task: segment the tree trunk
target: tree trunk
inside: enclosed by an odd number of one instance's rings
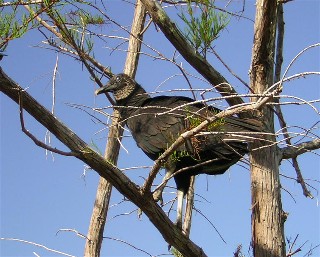
[[[88,240],[86,242],[84,254],[85,257],[96,257],[100,256],[101,247],[102,243],[105,224],[107,217],[108,208],[112,190],[112,185],[107,180],[100,176],[96,197],[90,222],[89,229],[87,236]],[[137,2],[137,3],[133,20],[132,25],[127,57],[124,69],[124,73],[125,73],[134,78],[136,73],[141,45],[142,36],[141,33],[143,29],[145,21],[145,9],[139,0]],[[120,147],[120,142],[123,132],[123,128],[118,125],[120,118],[119,113],[116,109],[113,114],[112,124],[109,131],[108,140],[104,157],[112,163],[116,165],[118,158]]]
[[[259,149],[252,152],[250,157],[251,169],[252,210],[252,242],[253,252],[255,257],[285,257],[284,218],[282,209],[279,173],[279,156],[274,136],[266,136],[265,139],[251,144],[251,149]],[[250,79],[250,86],[254,93],[259,94],[263,94],[273,83],[274,57],[276,26],[276,20],[277,0],[257,0],[257,5],[254,33],[254,42],[252,56],[252,61]],[[274,135],[274,115],[271,107],[263,107],[257,115],[264,121],[266,131]],[[251,101],[257,101],[258,98],[252,97]]]
[[[85,257],[91,257],[100,256],[101,246],[102,246],[103,234],[108,212],[108,208],[112,190],[112,184],[102,177],[100,177],[93,209],[88,232],[87,237],[84,254]],[[105,153],[104,158],[115,164],[117,163],[119,153],[120,145],[119,141],[116,140],[122,136],[123,130],[120,126],[117,126],[119,117],[115,112],[112,120],[112,124],[109,131],[108,140]]]

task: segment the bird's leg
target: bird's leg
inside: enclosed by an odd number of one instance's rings
[[[165,187],[168,181],[168,179],[173,173],[173,169],[172,171],[168,170],[167,171],[164,177],[162,182],[158,188],[154,191],[153,196],[153,197],[156,202],[159,201],[160,201],[160,204],[163,205],[163,201],[162,194]]]
[[[166,172],[162,182],[156,189],[153,194],[153,197],[156,202],[159,201],[160,201],[160,204],[163,205],[163,201],[162,194],[165,187],[169,179],[172,175],[174,172],[176,167],[175,163],[169,160],[165,163],[165,166]]]
[[[182,225],[183,209],[183,204],[184,194],[183,190],[179,189],[177,191],[177,214],[176,225],[181,231],[182,229]]]

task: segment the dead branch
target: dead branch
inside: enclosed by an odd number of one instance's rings
[[[34,0],[32,1],[26,1],[28,2],[22,1],[18,1],[8,2],[4,2],[0,3],[0,7],[12,6],[27,5],[38,4],[42,4],[43,2],[43,0]]]
[[[141,0],[145,6],[149,14],[167,38],[191,66],[192,66],[205,78],[213,85],[215,85],[220,94],[224,96],[227,95],[237,95],[237,92],[231,87],[224,87],[225,83],[228,83],[226,79],[205,60],[200,54],[196,52],[185,39],[177,27],[175,23],[171,21],[161,6],[157,1],[147,0]],[[235,97],[227,100],[229,105],[233,105],[242,104],[243,100],[239,97]]]
[[[71,151],[72,152],[68,152],[62,151],[56,148],[54,148],[44,143],[39,140],[30,132],[26,129],[24,123],[23,108],[23,98],[21,97],[21,93],[19,90],[19,100],[18,98],[19,107],[20,123],[22,131],[38,146],[45,149],[45,150],[59,154],[65,156],[76,156],[76,153]]]
[[[251,90],[248,84],[234,72],[232,70],[223,60],[214,49],[212,46],[211,49],[212,52],[216,57],[230,73],[236,78],[247,88],[250,92]]]
[[[294,250],[293,249],[294,245],[295,245],[299,235],[298,233],[294,240],[290,245],[290,247],[287,254],[286,253],[286,257],[290,257],[296,254],[297,253],[302,251],[302,247],[308,242],[306,241],[300,246],[296,248],[298,249]]]
[[[0,240],[11,241],[21,242],[24,243],[36,246],[44,249],[50,252],[52,252],[56,254],[59,254],[65,256],[72,257],[76,257],[76,256],[65,253],[48,247],[44,245],[29,241],[15,238],[0,238]]]
[[[297,144],[295,145],[290,145],[281,149],[280,148],[281,154],[281,159],[288,159],[297,157],[297,156],[307,152],[310,152],[314,150],[320,149],[320,139],[314,139],[314,140]]]
[[[311,248],[303,257],[311,256],[313,254],[313,250],[319,247],[320,247],[320,244],[317,245],[313,247],[311,247]]]
[[[55,16],[46,7],[44,10],[53,21],[60,31],[62,31],[65,36],[64,36],[59,32],[52,26],[51,26],[38,15],[40,14],[35,13],[28,5],[23,6],[49,31],[52,33],[62,41],[73,48],[80,59],[85,66],[92,77],[97,84],[101,87],[103,86],[101,82],[97,77],[88,63],[88,61],[95,65],[98,68],[105,74],[111,78],[112,74],[110,70],[104,67],[97,62],[90,56],[82,50],[82,48],[77,45],[66,26],[57,20]],[[106,95],[110,103],[114,104],[114,100],[109,96],[111,95],[107,94]]]
[[[58,61],[59,59],[57,54],[56,61],[53,72],[52,81],[52,103],[51,112],[54,116],[55,115],[55,111],[56,95],[56,79],[58,68]],[[47,129],[45,136],[45,144],[48,140],[48,144],[51,145],[51,135],[49,131]],[[48,155],[48,151],[46,149],[46,156]],[[54,158],[52,153],[51,151],[52,158]]]
[[[59,229],[56,233],[57,236],[60,232],[72,232],[74,233],[81,238],[83,238],[89,240],[85,235],[74,229],[70,229],[66,228],[67,229]]]
[[[105,236],[102,238],[106,239],[111,240],[122,243],[128,246],[129,246],[134,249],[148,255],[148,256],[152,257],[155,256],[151,254],[146,251],[131,244],[121,239],[114,238]]]
[[[223,237],[214,224],[208,219],[206,215],[202,213],[199,209],[194,208],[196,212],[200,214],[213,228],[219,236],[224,243],[227,244],[227,243],[224,239]]]

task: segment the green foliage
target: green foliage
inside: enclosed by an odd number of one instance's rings
[[[229,14],[221,12],[217,12],[214,8],[214,0],[187,0],[187,15],[183,10],[179,16],[183,21],[186,25],[185,32],[185,36],[191,45],[198,51],[206,58],[206,54],[212,43],[219,35],[220,32],[228,25],[229,21]]]
[[[63,37],[64,41],[72,45],[76,44],[77,47],[88,54],[92,52],[94,46],[94,42],[92,39],[92,34],[87,27],[92,26],[97,26],[105,24],[105,20],[101,16],[97,15],[93,15],[87,12],[82,9],[78,9],[77,11],[69,11],[63,16],[59,10],[56,9],[51,11],[50,15],[52,19],[56,21],[59,25],[60,32]]]
[[[17,19],[18,9],[13,7],[11,11],[1,11],[0,14],[0,51],[4,51],[9,41],[18,38],[22,37],[28,30],[35,26],[34,18],[33,20],[31,17],[23,13],[19,19],[18,18]]]
[[[205,116],[195,114],[190,112],[188,108],[186,108],[186,115],[189,125],[189,129],[192,129],[200,125],[206,118]],[[216,131],[221,129],[221,127],[225,122],[226,121],[222,118],[218,118],[207,126],[205,129],[208,131]],[[209,117],[211,117],[217,114],[219,112],[217,111],[211,110],[207,110],[205,114]]]
[[[83,26],[92,25],[101,25],[105,23],[103,18],[101,16],[97,15],[92,15],[86,12],[80,11],[78,13],[79,19],[80,19]]]
[[[180,158],[186,157],[191,155],[185,150],[183,151],[177,151],[177,150],[173,152],[170,156],[170,160],[172,160],[174,162],[178,162],[182,159]]]
[[[72,51],[76,50],[80,50],[88,54],[93,51],[94,43],[89,26],[100,26],[106,23],[106,22],[102,16],[94,13],[94,11],[89,11],[92,3],[79,0],[72,0],[67,2],[54,0],[44,0],[40,5],[29,5],[30,12],[26,12],[21,6],[17,5],[13,2],[11,6],[5,7],[0,13],[0,34],[1,38],[0,43],[0,50],[4,50],[9,41],[20,37],[33,27],[40,27],[43,25],[35,19],[39,15],[44,21],[61,35],[60,37],[55,34],[51,37],[48,37],[52,46],[59,47]]]

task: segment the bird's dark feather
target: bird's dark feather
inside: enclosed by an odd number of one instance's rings
[[[217,114],[220,110],[216,108],[197,102],[190,98],[181,96],[166,96],[150,97],[142,87],[131,78],[124,74],[118,74],[111,78],[107,85],[97,90],[95,94],[100,94],[106,92],[112,92],[114,96],[123,121],[128,127],[135,141],[145,154],[153,160],[155,160],[174,143],[177,138],[183,133],[197,126],[203,121]],[[222,174],[229,168],[237,162],[248,152],[247,144],[251,139],[255,139],[261,130],[261,126],[260,122],[250,119],[241,119],[237,117],[227,117],[222,119],[217,119],[210,123],[198,134],[185,140],[183,144],[179,146],[167,160],[165,166],[168,176],[174,173],[174,177],[178,191],[177,224],[181,229],[182,225],[182,214],[183,196],[189,189],[191,176],[201,174],[217,175]],[[250,133],[255,131],[255,135],[242,135],[238,133]]]
[[[114,95],[117,104],[124,122],[130,130],[135,141],[145,154],[149,156],[152,160],[156,160],[181,134],[195,127],[208,118],[213,116],[221,111],[219,109],[197,102],[190,98],[181,96],[166,96],[150,97],[142,87],[127,75],[123,74],[113,76],[105,87],[97,90],[98,94],[105,92],[111,91]],[[185,170],[175,176],[177,187],[185,193],[189,187],[190,176],[194,175],[203,174],[215,175],[224,173],[227,169],[241,159],[244,154],[248,152],[247,147],[247,142],[249,137],[244,137],[238,132],[256,132],[261,131],[261,126],[259,122],[251,119],[241,119],[237,117],[227,117],[225,118],[216,120],[201,131],[202,133],[188,139],[181,145],[176,150],[167,160],[166,168],[173,172],[183,169]]]
[[[213,116],[221,110],[199,103],[191,104],[195,101],[187,97],[167,96],[158,96],[160,97],[149,98],[141,104],[142,109],[135,109],[127,119],[126,123],[130,130],[137,144],[152,160],[156,160],[178,137],[181,134],[189,129],[187,120],[195,117],[191,116],[200,117],[205,114]],[[246,143],[236,141],[227,143],[223,141],[223,135],[210,135],[200,136],[189,139],[175,151],[175,157],[168,160],[174,162],[175,170],[196,165],[213,159],[211,163],[201,166],[194,169],[190,169],[176,176],[175,175],[176,186],[186,192],[189,186],[190,176],[203,173],[211,175],[223,174],[227,169],[241,159],[247,151]],[[225,119],[220,126],[217,126],[217,131],[226,132],[254,131],[258,128],[252,121],[248,120],[244,122],[235,117],[230,117]],[[175,111],[170,112],[171,108],[177,108]],[[178,108],[180,105],[185,107]]]

